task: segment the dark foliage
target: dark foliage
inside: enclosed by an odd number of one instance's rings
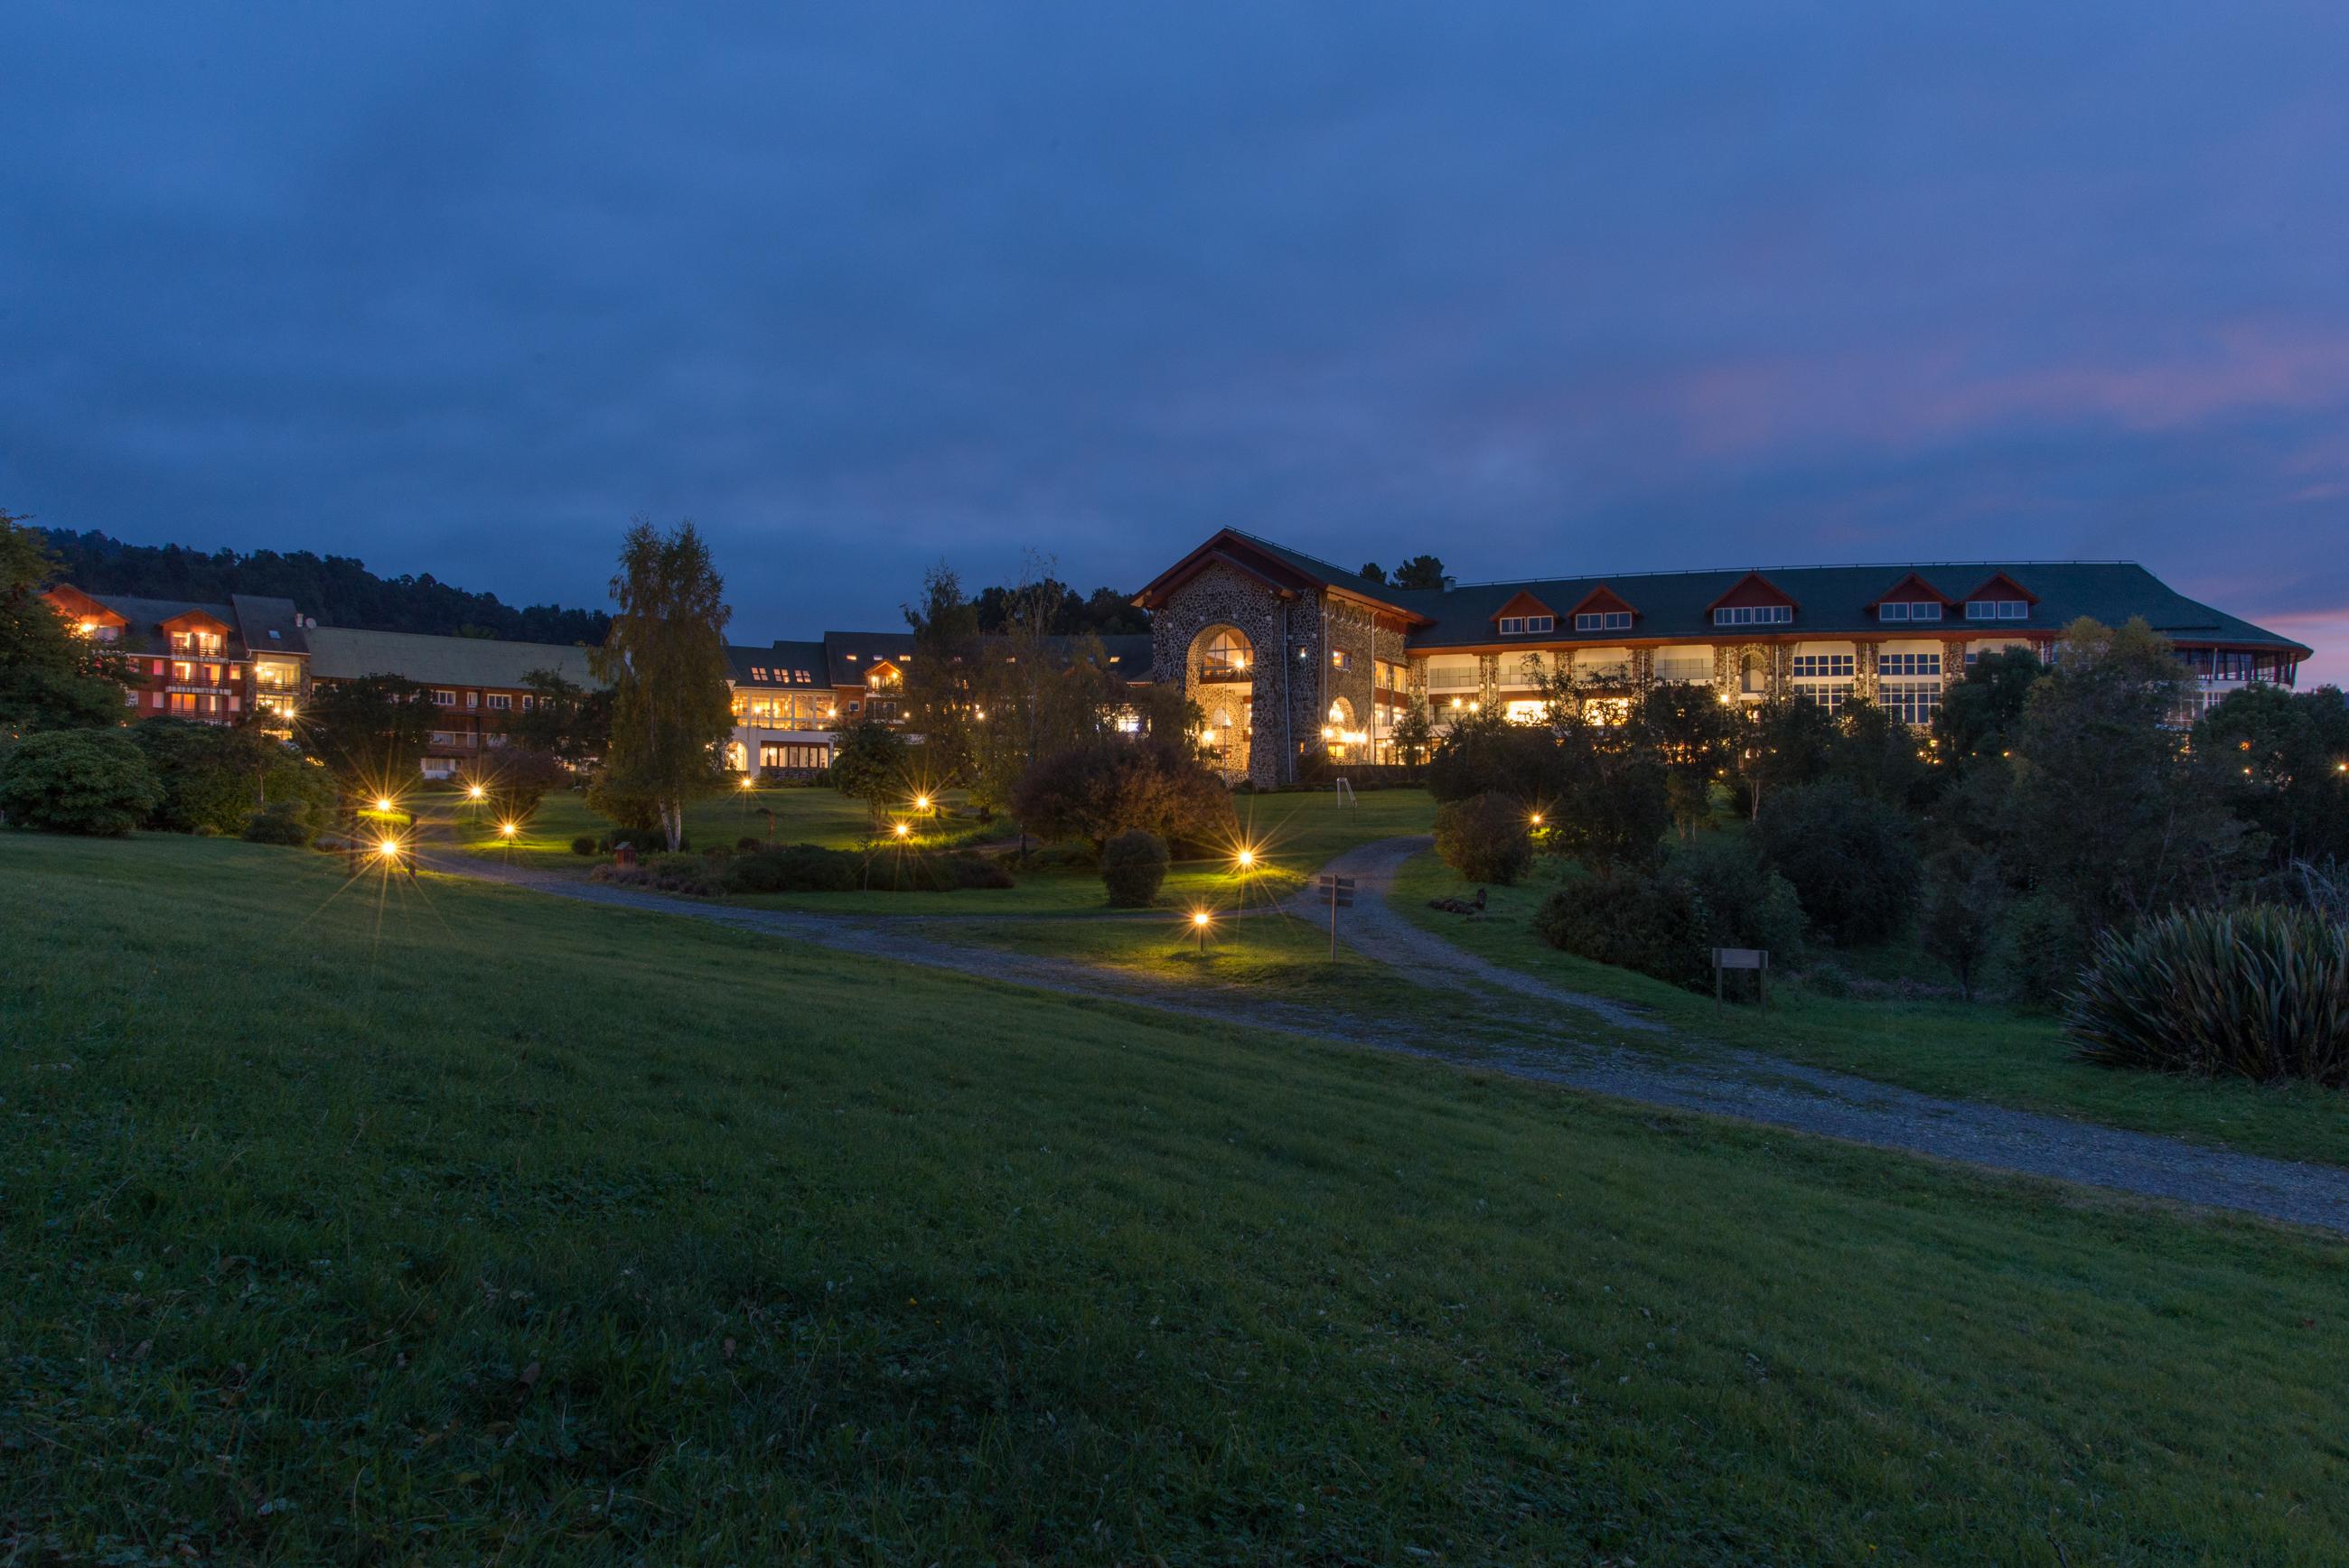
[[[492,750],[467,774],[467,781],[483,786],[485,806],[495,821],[521,823],[528,821],[550,791],[569,787],[574,778],[569,769],[550,754],[512,745]]]
[[[24,525],[25,519],[0,508],[0,733],[114,725],[125,712],[118,659],[73,632],[42,595],[42,590],[57,578],[57,562],[43,547],[44,532]]]
[[[248,817],[241,835],[248,842],[293,847],[307,846],[316,835],[317,825],[306,802],[286,798],[270,803]]]
[[[1113,836],[1133,829],[1143,829],[1172,843],[1217,847],[1233,841],[1236,823],[1230,795],[1218,778],[1176,746],[1155,740],[1138,742],[1114,739],[1048,757],[1022,775],[1013,792],[1013,810],[1027,830],[1044,840],[1081,839],[1100,849]]]
[[[86,592],[218,603],[235,593],[285,597],[325,624],[443,635],[474,635],[562,645],[601,645],[610,624],[605,613],[546,604],[520,608],[505,604],[493,594],[472,593],[440,583],[429,575],[379,578],[355,558],[262,550],[244,554],[226,548],[207,553],[179,545],[131,545],[99,532],[41,530],[60,564],[61,579]]]
[[[1834,779],[1782,791],[1763,813],[1754,828],[1765,861],[1794,886],[1808,920],[1824,934],[1847,944],[1878,940],[1897,933],[1910,910],[1920,870],[1909,821],[1896,806],[1864,794],[1847,780]]]
[[[10,826],[53,832],[102,836],[126,836],[162,802],[165,793],[139,748],[120,730],[93,729],[52,729],[26,736],[8,749],[0,764],[0,813]]]
[[[1932,727],[1943,763],[1961,769],[1980,759],[2000,759],[2011,747],[2033,687],[2048,668],[2033,648],[2013,648],[1982,655],[1956,679],[1948,682]]]
[[[1919,914],[1919,939],[1925,952],[1948,965],[1958,981],[1962,999],[1971,999],[1981,975],[1995,952],[2007,894],[1994,861],[1989,856],[1961,847],[1936,857],[1927,875]]]
[[[993,586],[982,590],[969,602],[978,633],[990,635],[1005,634],[1029,612],[1019,601],[1040,591],[1046,601],[1040,621],[1043,634],[1060,636],[1133,634],[1150,630],[1149,614],[1131,603],[1131,596],[1105,585],[1086,595],[1052,578],[1044,578],[1041,583],[1018,586]]]
[[[289,754],[282,742],[254,728],[216,726],[160,716],[131,726],[128,733],[148,761],[165,796],[146,824],[157,830],[192,833],[206,828],[222,834],[237,834],[263,802],[265,781],[274,768],[283,766]]]
[[[1434,824],[1435,849],[1446,864],[1468,881],[1512,885],[1529,865],[1533,852],[1526,811],[1514,799],[1492,792],[1446,803],[1437,810]]]
[[[2065,902],[2046,894],[2032,894],[2011,903],[2001,923],[1997,950],[1998,966],[2013,1002],[2036,1011],[2054,1011],[2075,984],[2085,961],[2088,945],[2086,933],[2077,915]]]
[[[1101,854],[1102,874],[1111,906],[1144,909],[1154,902],[1167,872],[1170,857],[1164,840],[1147,830],[1135,828],[1109,839]]]
[[[2261,833],[2271,869],[2299,861],[2349,860],[2349,705],[2335,686],[2294,693],[2275,686],[2253,685],[2235,693],[2210,708],[2195,727],[2192,748],[2205,788],[2220,797],[2236,816]]]
[[[577,835],[571,841],[570,847],[573,853],[581,856],[591,856],[598,851],[598,840],[593,835]]]
[[[2265,1080],[2296,1078],[2333,1088],[2349,1087],[2349,930],[2310,911],[2256,905],[2241,909],[2183,911],[2149,921],[2127,934],[2106,932],[2065,1008],[2065,1025],[2085,1057],[2099,1064]]]
[[[1747,847],[1731,841],[1714,840],[1687,847],[1655,873],[1619,864],[1602,865],[1569,880],[1546,899],[1535,915],[1535,934],[1547,944],[1594,961],[1633,970],[1691,990],[1709,990],[1713,985],[1712,948],[1722,946],[1762,948],[1782,964],[1800,951],[1802,915],[1789,886],[1762,866]]]
[[[300,731],[304,746],[322,761],[346,791],[367,792],[401,787],[417,778],[436,717],[422,686],[398,676],[371,676],[318,686],[303,708]]]

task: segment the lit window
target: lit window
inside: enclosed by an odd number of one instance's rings
[[[1884,677],[1939,676],[1941,673],[1941,655],[1936,652],[1878,655],[1878,676]]]
[[[1723,626],[1791,623],[1793,614],[1792,607],[1787,605],[1763,605],[1717,608],[1713,614],[1713,624]]]
[[[454,691],[437,689],[432,694],[432,700],[435,706],[452,707],[456,706],[456,695]]]
[[[488,698],[487,706],[492,710],[506,711],[511,710],[512,703],[511,696],[504,694],[491,694]]]
[[[1795,655],[1793,661],[1793,677],[1796,679],[1837,679],[1850,680],[1855,677],[1855,655]]]

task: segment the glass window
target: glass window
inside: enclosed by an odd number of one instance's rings
[[[1526,626],[1528,633],[1538,633],[1553,631],[1555,627],[1555,617],[1550,615],[1526,616]]]
[[[1909,617],[1909,605],[1905,603],[1889,603],[1878,605],[1879,622],[1906,622]]]
[[[1939,676],[1941,673],[1941,655],[1936,652],[1878,655],[1878,675],[1883,677]]]
[[[1856,655],[1795,655],[1793,661],[1793,676],[1796,680],[1838,678],[1848,681],[1855,677]]]
[[[1888,681],[1879,685],[1878,705],[1911,726],[1922,727],[1930,724],[1940,703],[1942,683],[1936,679]]]
[[[1721,607],[1713,612],[1713,623],[1717,625],[1739,625],[1790,623],[1793,615],[1792,606],[1785,605]]]
[[[2029,607],[2027,602],[2019,600],[2002,600],[1996,602],[1996,618],[2001,619],[2027,619]]]
[[[1498,624],[1499,634],[1503,635],[1521,634],[1526,627],[1523,617],[1500,617]]]

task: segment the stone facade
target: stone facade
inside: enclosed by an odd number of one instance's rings
[[[1207,713],[1211,728],[1243,690],[1247,695],[1246,766],[1234,756],[1226,769],[1263,789],[1296,780],[1298,759],[1308,747],[1319,745],[1328,703],[1321,698],[1326,652],[1317,594],[1284,600],[1249,575],[1216,562],[1176,588],[1153,617],[1154,679],[1174,681]],[[1237,632],[1250,646],[1247,681],[1203,681],[1205,647],[1215,632],[1226,627]],[[1362,707],[1367,710],[1369,639],[1362,638]],[[1233,728],[1241,727],[1241,715],[1232,712]]]

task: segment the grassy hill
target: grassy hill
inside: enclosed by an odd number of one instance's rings
[[[0,1559],[338,1561],[1007,1561],[2337,1562],[2349,1551],[2349,1465],[2335,1434],[2348,1363],[2336,1244],[2245,1222],[2182,1216],[1790,1136],[1655,1113],[1288,1037],[1174,1022],[634,914],[442,880],[344,884],[332,857],[184,838],[88,844],[0,834]]]

